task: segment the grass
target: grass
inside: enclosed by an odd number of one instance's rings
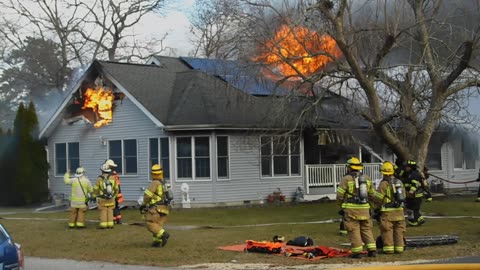
[[[174,266],[207,263],[221,263],[235,260],[239,263],[264,263],[274,265],[295,265],[317,263],[342,263],[352,261],[347,258],[328,259],[314,262],[261,254],[221,251],[216,247],[244,243],[246,239],[261,240],[270,240],[273,235],[281,235],[289,239],[303,235],[311,237],[317,245],[340,247],[341,243],[348,242],[347,238],[337,235],[338,223],[316,224],[277,224],[268,226],[248,227],[231,227],[229,226],[272,223],[305,222],[339,218],[336,213],[339,208],[333,203],[311,203],[296,205],[287,205],[275,207],[251,207],[200,209],[181,209],[172,211],[167,226],[171,235],[168,245],[164,248],[156,249],[150,247],[151,236],[144,226],[117,226],[112,230],[95,230],[96,223],[87,222],[88,228],[83,230],[69,230],[66,225],[68,216],[68,212],[46,213],[23,213],[3,215],[4,218],[43,218],[31,220],[1,219],[16,241],[21,243],[26,256],[106,261],[115,263],[160,266]],[[362,261],[386,261],[424,259],[436,259],[477,254],[480,247],[480,229],[477,219],[428,219],[426,224],[420,228],[407,228],[407,236],[422,235],[453,234],[460,236],[460,242],[456,245],[421,248],[409,250],[403,255],[393,256],[379,256],[373,259],[367,258]],[[479,204],[473,202],[474,197],[450,197],[438,199],[431,203],[424,205],[424,212],[440,215],[478,215]],[[122,212],[125,223],[141,222],[141,217],[137,210],[129,209]],[[201,225],[219,226],[211,228],[203,227],[186,230],[181,225]],[[94,210],[87,213],[87,219],[97,220],[98,212]],[[375,236],[379,235],[379,227],[375,224],[374,231]],[[9,209],[1,209],[4,213]]]

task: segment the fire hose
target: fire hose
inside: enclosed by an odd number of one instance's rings
[[[453,184],[466,184],[475,182],[480,181],[480,178],[473,180],[457,182],[455,181],[451,181],[435,175],[430,173],[428,173],[429,175],[434,177],[440,180]]]

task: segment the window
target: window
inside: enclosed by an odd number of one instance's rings
[[[428,149],[427,157],[426,160],[425,164],[428,169],[433,170],[441,170],[442,166],[441,151],[443,143],[439,136],[432,136]]]
[[[164,178],[169,179],[169,139],[166,137],[158,139],[159,138],[149,138],[149,164],[150,168],[155,164],[161,164],[163,168]]]
[[[475,162],[478,157],[478,147],[474,141],[469,138],[465,136],[466,137],[460,138],[462,137],[457,137],[457,139],[453,139],[452,146],[453,146],[454,164],[454,169],[475,169]]]
[[[59,143],[55,144],[55,161],[56,175],[60,175],[66,173],[67,169],[73,172],[80,166],[79,149],[79,142],[73,142],[71,143]]]
[[[285,176],[300,175],[300,145],[299,138],[293,137],[278,137],[262,136],[260,141],[261,143],[261,170],[262,176],[268,177],[277,176]]]
[[[219,179],[228,179],[229,177],[229,156],[228,137],[226,136],[217,136],[217,175]]]
[[[126,175],[136,175],[138,170],[137,155],[137,141],[134,139],[127,140],[115,140],[109,141],[109,159],[111,159],[118,165],[116,170],[119,174]]]
[[[178,178],[189,178],[194,179],[202,178],[206,179],[210,178],[210,141],[209,137],[179,137],[176,141],[177,170],[177,174]]]

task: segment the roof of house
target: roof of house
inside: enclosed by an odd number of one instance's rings
[[[259,98],[248,94],[232,86],[223,80],[200,71],[188,69],[180,72],[175,72],[170,69],[156,65],[134,64],[103,61],[96,60],[87,70],[87,74],[93,70],[101,73],[138,106],[157,126],[174,129],[182,126],[186,129],[203,128],[288,128],[294,127],[296,114],[290,109],[283,107],[279,99],[271,98]],[[61,119],[62,112],[72,99],[72,94],[76,92],[82,83],[80,81],[66,96],[67,98],[40,133],[41,137],[47,136]],[[88,75],[83,75],[82,80],[86,79]]]
[[[164,67],[174,70],[178,70],[186,68],[190,69],[199,70],[206,73],[220,78],[227,82],[234,87],[252,95],[260,96],[283,95],[287,95],[290,91],[284,86],[275,84],[277,83],[268,77],[264,76],[262,66],[251,62],[233,60],[215,59],[205,58],[183,57],[175,58],[157,55],[152,57],[156,60],[154,62]]]

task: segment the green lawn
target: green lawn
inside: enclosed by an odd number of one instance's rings
[[[106,261],[117,263],[165,266],[172,266],[205,263],[238,261],[236,263],[265,263],[275,265],[295,265],[309,263],[337,263],[350,262],[349,258],[331,259],[314,262],[261,254],[221,251],[215,247],[244,243],[246,239],[261,240],[270,240],[273,235],[282,235],[289,239],[302,235],[311,237],[317,245],[340,247],[341,243],[348,242],[347,238],[337,235],[338,223],[316,224],[276,224],[267,226],[243,227],[236,225],[301,222],[308,222],[340,218],[336,215],[338,208],[335,203],[312,203],[297,205],[287,205],[275,207],[253,207],[194,209],[180,209],[172,211],[167,227],[171,237],[166,248],[150,248],[151,236],[145,227],[129,225],[116,226],[113,230],[96,230],[96,223],[87,222],[88,228],[83,230],[68,230],[66,220],[58,220],[68,218],[68,212],[52,213],[23,213],[3,215],[1,221],[9,230],[17,242],[21,243],[26,256]],[[460,242],[456,245],[421,248],[409,250],[404,254],[392,256],[381,255],[373,259],[367,258],[363,261],[386,261],[441,258],[477,254],[480,247],[480,232],[479,219],[428,219],[424,226],[417,228],[408,228],[407,236],[422,235],[453,234],[460,236]],[[439,215],[480,215],[480,203],[473,203],[474,197],[437,198],[434,202],[424,205],[424,212]],[[124,221],[129,223],[142,222],[138,209],[123,210]],[[87,219],[97,220],[98,212],[94,210],[87,213]],[[180,225],[199,225],[194,229],[186,229]],[[6,218],[42,218],[30,220],[14,220]],[[375,225],[374,234],[379,235],[378,226]],[[0,212],[8,212],[8,209],[0,209]]]

